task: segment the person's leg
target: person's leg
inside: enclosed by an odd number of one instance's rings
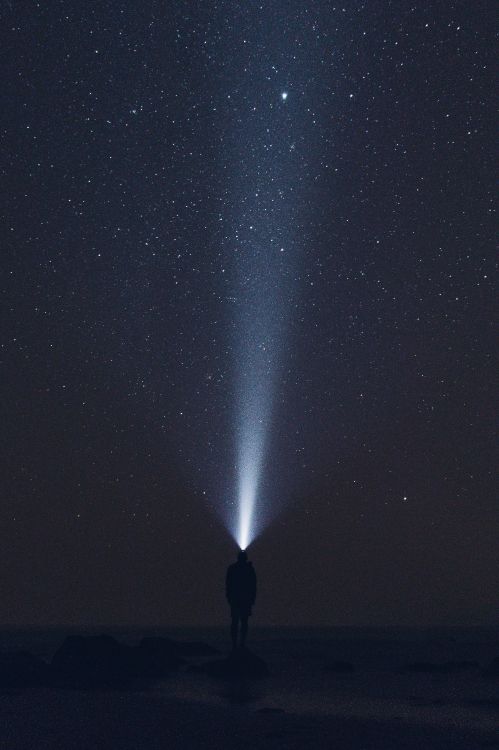
[[[244,648],[246,640],[248,629],[248,616],[242,616],[241,619],[241,648]]]
[[[237,612],[233,608],[231,615],[232,619],[231,622],[231,626],[230,630],[231,634],[232,647],[235,651],[237,645],[238,625],[239,617]]]

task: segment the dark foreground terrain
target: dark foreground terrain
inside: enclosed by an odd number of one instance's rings
[[[270,631],[254,633],[250,652],[228,656],[225,635],[219,632],[151,634],[120,633],[110,637],[62,637],[62,633],[3,633],[0,664],[0,749],[17,750],[32,748],[116,750],[164,748],[237,748],[243,750],[266,748],[334,748],[338,750],[394,750],[499,748],[499,661],[499,639],[492,633],[458,631],[450,633],[400,633],[333,630],[300,632]]]

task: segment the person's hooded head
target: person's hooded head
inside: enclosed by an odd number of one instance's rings
[[[238,553],[237,560],[240,565],[247,563],[248,559],[248,556],[246,551],[245,550],[242,550]]]

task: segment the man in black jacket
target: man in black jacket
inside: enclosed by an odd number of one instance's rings
[[[237,646],[238,631],[240,623],[240,647],[244,648],[248,629],[248,618],[251,614],[251,609],[254,604],[256,596],[256,575],[252,563],[248,561],[246,551],[240,551],[236,563],[231,564],[228,568],[226,576],[226,596],[231,608],[231,637],[234,650]]]

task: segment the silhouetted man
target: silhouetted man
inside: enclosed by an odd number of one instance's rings
[[[256,599],[256,575],[252,563],[248,561],[246,551],[240,551],[236,563],[231,564],[228,568],[226,578],[226,596],[231,608],[231,637],[234,650],[237,646],[238,631],[240,623],[240,647],[244,648],[248,629],[248,618],[251,614],[251,609]]]

